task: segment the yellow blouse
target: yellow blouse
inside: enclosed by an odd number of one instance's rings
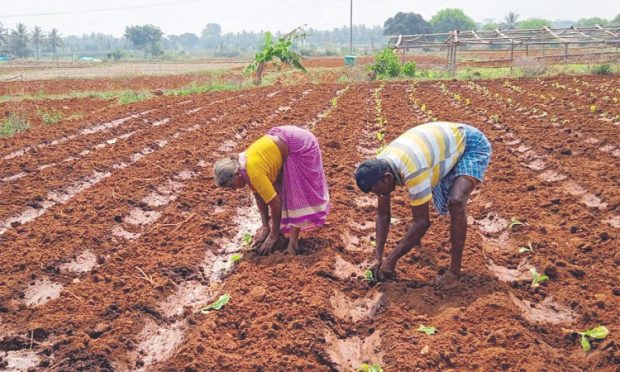
[[[273,185],[276,181],[283,163],[280,151],[275,141],[270,136],[266,135],[256,141],[245,150],[246,160],[246,172],[251,185],[263,200],[268,204],[277,194]]]

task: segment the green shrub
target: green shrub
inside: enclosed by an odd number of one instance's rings
[[[416,63],[412,61],[408,61],[402,65],[401,70],[402,74],[406,76],[411,78],[415,77],[416,71]]]
[[[43,122],[48,125],[52,125],[57,123],[61,121],[63,117],[63,113],[56,111],[40,111],[39,114]]]
[[[592,69],[592,73],[599,75],[611,75],[612,73],[611,65],[609,63],[605,63],[597,66]]]
[[[401,67],[398,58],[391,48],[387,47],[375,56],[375,63],[371,66],[371,70],[380,78],[388,77],[390,78],[397,77],[400,73],[400,69]]]
[[[23,132],[30,128],[30,124],[26,116],[17,113],[11,112],[0,124],[0,137],[8,137],[12,136],[17,133]]]

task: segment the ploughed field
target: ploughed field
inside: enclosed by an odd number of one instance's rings
[[[273,87],[181,97],[162,96],[128,106],[99,107],[89,101],[86,115],[51,126],[39,125],[0,144],[0,369],[79,370],[354,370],[364,363],[383,365],[384,370],[614,370],[619,363],[620,301],[618,232],[620,227],[620,78],[584,76],[498,81],[392,82],[349,85],[330,84]],[[464,254],[462,286],[445,292],[432,286],[435,279],[449,264],[449,220],[433,214],[432,225],[422,244],[399,262],[396,281],[371,285],[363,276],[373,257],[375,199],[358,191],[352,178],[356,166],[409,127],[433,120],[461,121],[479,127],[492,142],[494,152],[485,182],[469,203],[469,234]],[[302,255],[291,257],[278,252],[266,258],[248,253],[247,236],[261,223],[249,192],[218,191],[213,184],[212,163],[219,158],[240,151],[274,125],[291,123],[313,129],[320,142],[333,205],[327,226],[301,236]],[[387,249],[392,249],[411,221],[405,189],[394,195],[392,227]],[[592,351],[583,352],[578,334],[562,329],[583,330],[605,325],[611,333],[604,339],[592,341]],[[231,299],[220,310],[203,313],[199,310],[226,293]],[[532,289],[532,268],[550,279]],[[421,325],[438,329],[433,336],[417,331]]]

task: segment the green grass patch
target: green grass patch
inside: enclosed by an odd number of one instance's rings
[[[55,111],[39,111],[39,115],[44,123],[48,125],[53,125],[59,122],[63,119],[63,115],[61,112]]]
[[[18,113],[12,112],[1,122],[0,127],[0,137],[10,137],[18,133],[26,131],[30,128],[30,124],[26,116]]]
[[[152,93],[145,91],[134,91],[128,90],[130,91],[124,91],[119,94],[116,98],[119,104],[124,105],[130,104],[147,100],[153,97]]]
[[[199,94],[217,91],[228,91],[237,90],[251,86],[248,84],[239,84],[227,83],[215,82],[217,83],[203,84],[192,84],[189,86],[177,89],[166,90],[165,94],[168,95],[180,96],[184,96],[194,94]]]

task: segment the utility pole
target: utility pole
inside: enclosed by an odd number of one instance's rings
[[[353,16],[352,18],[353,4],[353,0],[350,0],[350,53],[352,56],[352,34],[353,36],[352,22]]]

